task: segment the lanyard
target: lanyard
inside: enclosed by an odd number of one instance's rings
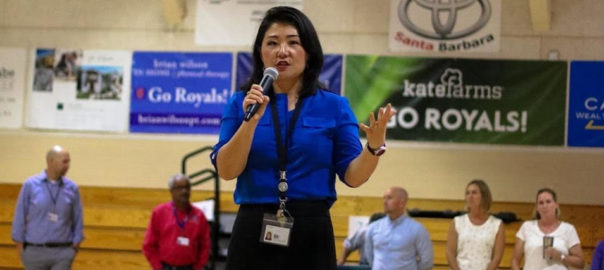
[[[56,208],[57,200],[60,194],[62,187],[62,182],[59,182],[58,184],[58,188],[57,192],[53,195],[50,188],[50,180],[46,179],[47,180],[46,185],[48,192],[53,203],[53,212],[57,211],[56,210]],[[61,181],[60,179],[59,181]]]
[[[183,221],[179,220],[176,208],[173,202],[172,203],[173,213],[177,224],[182,231],[184,231],[185,226],[189,219],[190,214],[191,212],[191,208],[189,208],[185,217]]]
[[[295,124],[300,114],[303,103],[303,98],[299,98],[296,104],[296,106],[285,137],[285,144],[282,141],[279,118],[278,115],[276,101],[276,97],[274,101],[270,102],[271,106],[271,111],[276,140],[277,148],[277,152],[279,163],[279,170],[280,174],[278,186],[279,193],[280,211],[285,211],[285,203],[287,199],[286,194],[288,187],[286,175],[287,154],[288,142],[292,135]]]

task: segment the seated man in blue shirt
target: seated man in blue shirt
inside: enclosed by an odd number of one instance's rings
[[[366,252],[367,248],[367,243],[365,240],[365,235],[368,225],[384,217],[386,215],[380,212],[372,214],[369,220],[369,224],[363,227],[358,229],[355,233],[345,239],[342,250],[341,255],[338,259],[337,263],[339,266],[343,265],[348,257],[353,251],[358,250],[360,259],[359,260],[359,265],[371,265],[369,259],[368,261]]]
[[[66,270],[70,269],[77,250],[84,237],[83,232],[82,206],[78,188],[75,183],[65,177],[70,165],[70,159],[69,152],[60,146],[55,146],[48,151],[46,156],[47,166],[46,170],[27,179],[22,187],[17,202],[12,227],[12,239],[16,244],[19,255],[25,268],[29,270],[40,269]]]
[[[383,196],[384,204],[384,211],[387,216],[369,225],[366,234],[366,240],[368,243],[368,254],[373,270],[418,270],[429,269],[433,267],[433,247],[428,233],[424,227],[419,223],[405,214],[406,204],[408,200],[408,195],[405,189],[398,187],[392,187],[387,189]]]

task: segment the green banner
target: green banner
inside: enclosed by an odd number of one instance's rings
[[[403,140],[524,145],[564,145],[567,68],[567,63],[562,61],[530,61],[410,58],[363,55],[347,55],[346,62],[345,96],[347,96],[359,122],[367,122],[369,113],[390,102],[398,113],[389,121],[388,139]]]

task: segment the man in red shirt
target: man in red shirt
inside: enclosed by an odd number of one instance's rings
[[[191,187],[189,177],[180,174],[170,177],[169,186],[172,198],[171,202],[161,204],[154,209],[148,226],[143,244],[143,252],[154,270],[201,270],[207,262],[209,257],[210,245],[209,225],[203,213],[197,208],[192,206],[190,202],[190,195]]]

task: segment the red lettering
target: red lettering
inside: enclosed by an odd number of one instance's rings
[[[432,43],[422,40],[413,39],[409,37],[404,35],[401,31],[397,32],[394,39],[399,42],[407,46],[421,49],[423,50],[432,51],[434,47]]]

